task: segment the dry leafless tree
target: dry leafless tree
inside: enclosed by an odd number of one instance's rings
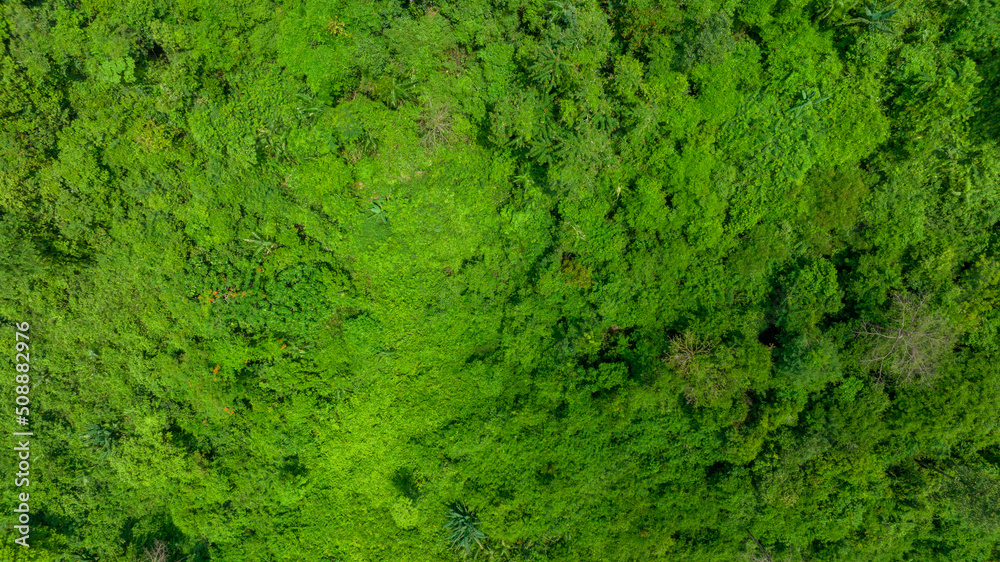
[[[682,335],[670,338],[669,350],[662,361],[685,381],[682,391],[688,404],[698,406],[706,402],[710,402],[722,394],[729,382],[726,375],[712,364],[712,345],[689,331],[685,331]]]
[[[171,562],[170,548],[162,540],[156,540],[153,545],[144,551],[145,559],[144,557],[143,562]],[[189,556],[184,558],[172,558],[176,562],[185,562],[189,560]]]
[[[707,358],[710,354],[710,347],[691,332],[685,331],[682,335],[670,338],[669,352],[663,361],[683,376],[690,375],[695,366],[696,362],[699,358]]]
[[[451,107],[446,103],[433,99],[425,101],[419,122],[420,130],[422,134],[421,143],[427,148],[432,148],[446,143],[451,132],[453,119]]]
[[[943,315],[930,309],[927,296],[918,297],[908,293],[894,293],[888,321],[885,325],[865,321],[862,326],[855,334],[868,340],[871,346],[864,358],[864,362],[872,366],[878,373],[878,381],[882,382],[887,374],[902,384],[918,382],[926,385],[936,376],[942,357],[953,345],[954,335],[949,322]]]
[[[157,540],[151,547],[145,550],[145,556],[146,562],[169,562],[169,554],[167,546],[164,542]]]

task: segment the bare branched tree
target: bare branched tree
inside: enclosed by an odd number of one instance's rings
[[[685,331],[683,335],[670,338],[670,343],[668,355],[662,360],[683,376],[691,374],[696,362],[699,358],[705,358],[709,356],[710,352],[709,346],[690,331]]]
[[[168,549],[165,543],[159,540],[157,540],[151,547],[145,550],[146,562],[169,562],[169,554]]]
[[[690,331],[686,331],[682,335],[670,338],[669,350],[661,361],[682,377],[685,382],[683,392],[687,403],[698,406],[706,402],[710,402],[722,394],[729,381],[725,374],[715,367],[712,361],[712,346]]]
[[[428,148],[433,148],[447,142],[452,126],[453,119],[451,107],[447,103],[431,99],[425,103],[419,120],[420,130],[422,134],[421,143]]]
[[[143,562],[171,562],[172,559],[175,562],[187,562],[191,557],[177,558],[171,558],[170,549],[162,540],[156,540],[153,545],[144,551],[145,558]]]
[[[893,297],[889,323],[882,325],[866,321],[855,334],[870,341],[871,347],[863,360],[878,372],[878,382],[883,382],[886,375],[892,376],[898,384],[917,383],[927,384],[936,376],[941,360],[954,343],[954,333],[950,324],[944,316],[928,308],[928,296],[917,297],[909,293],[895,293]]]

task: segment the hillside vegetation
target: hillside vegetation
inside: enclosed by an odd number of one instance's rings
[[[4,516],[3,560],[198,561],[686,561],[983,561],[1000,559],[1000,4],[995,0],[902,0],[896,4],[816,0],[281,0],[41,0],[0,6],[0,317],[5,345],[2,396],[14,417],[15,323],[30,323],[32,547],[14,546],[14,517]],[[0,460],[6,514],[16,503],[14,453]]]

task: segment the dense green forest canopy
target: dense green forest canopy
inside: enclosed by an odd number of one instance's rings
[[[0,311],[5,349],[4,401],[14,408],[14,323],[28,322],[31,348],[32,547],[14,546],[13,518],[4,518],[3,560],[446,561],[476,556],[484,560],[997,560],[1000,556],[1000,151],[1000,4],[995,0],[856,0],[287,0],[41,0],[0,6]],[[0,462],[6,510],[15,503],[13,453]]]

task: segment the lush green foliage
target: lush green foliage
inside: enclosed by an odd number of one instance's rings
[[[31,322],[33,547],[28,555],[4,537],[4,560],[455,560],[464,556],[498,560],[995,560],[1000,558],[1000,362],[1000,7],[995,0],[915,0],[890,4],[831,0],[562,0],[328,0],[230,1],[45,0],[0,6],[0,318],[13,351],[13,322]],[[9,484],[16,468],[10,455],[0,472]],[[4,376],[4,397],[13,403],[13,376]]]

